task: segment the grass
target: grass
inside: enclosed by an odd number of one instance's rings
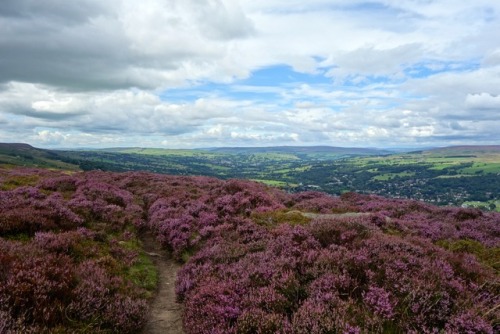
[[[139,254],[132,266],[126,268],[124,276],[129,280],[146,291],[146,298],[150,298],[156,289],[158,282],[158,272],[156,267],[150,257],[144,252],[142,244],[138,239],[131,239],[130,240],[118,242],[123,248],[135,251]]]
[[[472,167],[469,167],[461,169],[462,172],[467,174],[486,173],[500,173],[500,163],[483,163],[475,162]]]
[[[248,156],[248,160],[251,161],[256,161],[254,160],[260,161],[264,160],[279,161],[279,162],[284,161],[293,161],[300,160],[300,158],[293,154],[283,153],[279,153],[268,152],[264,153],[254,153]]]
[[[386,181],[392,179],[397,176],[400,177],[406,177],[413,176],[416,174],[413,172],[402,172],[398,173],[388,173],[375,176],[372,178],[373,180],[382,181]]]
[[[0,165],[5,166],[18,166],[38,168],[42,168],[58,170],[78,171],[80,169],[75,165],[74,165],[56,160],[49,159],[36,157],[30,158],[19,156],[10,156],[4,155],[0,153]]]
[[[0,190],[8,191],[23,186],[33,186],[37,184],[39,180],[39,176],[35,175],[24,175],[20,176],[11,176],[6,179],[0,186]]]
[[[265,184],[270,186],[277,187],[284,187],[291,186],[293,187],[298,185],[294,184],[291,184],[287,182],[275,180],[261,179],[251,179],[251,181],[253,181]]]
[[[229,167],[213,164],[208,163],[206,164],[200,164],[215,171],[224,172],[229,171],[232,169]]]
[[[484,208],[491,209],[492,203],[494,206],[494,210],[492,211],[500,212],[500,200],[490,200],[492,201],[487,201],[483,202],[479,201],[468,201],[463,203],[462,205],[469,207],[480,208]]]
[[[459,174],[455,175],[440,175],[435,178],[439,179],[443,179],[456,178],[469,177],[473,177],[476,175],[464,174]]]
[[[297,211],[292,211],[278,210],[276,211],[265,212],[257,213],[252,213],[251,218],[259,225],[264,226],[269,228],[273,228],[280,224],[300,225],[304,225],[308,223],[312,220],[311,218],[306,216],[301,212]]]
[[[151,298],[158,284],[158,272],[155,265],[150,258],[143,252],[141,252],[138,257],[135,263],[130,267],[128,269],[126,273],[126,277],[136,285],[146,290],[146,298]]]

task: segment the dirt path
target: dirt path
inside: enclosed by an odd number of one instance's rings
[[[149,253],[157,267],[159,272],[159,281],[157,294],[151,305],[150,314],[147,324],[142,334],[184,334],[181,317],[182,311],[182,306],[176,302],[175,289],[175,280],[180,266],[162,249],[152,234],[147,234],[142,237],[144,245],[145,251]]]

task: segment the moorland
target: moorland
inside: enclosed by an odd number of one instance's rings
[[[0,176],[0,333],[140,333],[147,324],[158,285],[158,269],[151,254],[146,251],[145,244],[149,235],[181,266],[175,284],[176,299],[182,306],[182,325],[185,333],[493,333],[500,329],[500,266],[500,213],[462,207],[438,206],[422,201],[343,191],[340,197],[312,190],[289,192],[256,181],[132,171],[114,172],[100,170],[84,171],[75,157],[88,152],[71,152],[73,161],[62,159],[58,152],[39,150],[26,145],[7,145]],[[413,152],[413,157],[430,155],[435,171],[458,166],[447,178],[469,179],[495,173],[494,162],[486,160],[486,153],[466,167],[480,153],[456,154],[454,158],[444,157],[442,152]],[[164,154],[122,153],[103,151],[96,154],[153,158]],[[225,156],[227,152],[174,152],[193,160],[195,154]],[[352,158],[359,165],[388,158],[372,155]],[[380,182],[404,176],[375,170]],[[310,166],[321,166],[320,158],[311,158]],[[117,164],[116,160],[82,160]],[[261,160],[272,154],[277,161],[276,152],[266,152]],[[459,164],[450,164],[447,159],[457,159]],[[31,167],[15,166],[20,162]]]
[[[337,195],[347,192],[374,194],[395,198],[415,199],[439,205],[451,205],[469,207],[478,207],[484,210],[500,211],[500,146],[459,146],[400,153],[377,149],[345,148],[323,146],[301,147],[227,148],[180,150],[141,148],[120,148],[96,150],[62,151],[37,149],[25,144],[0,144],[0,163],[37,167],[49,167],[68,170],[143,171],[174,175],[202,175],[226,179],[237,178],[257,181],[292,192],[315,190]]]

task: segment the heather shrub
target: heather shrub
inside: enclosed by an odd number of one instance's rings
[[[51,232],[36,232],[33,240],[36,245],[41,248],[51,252],[58,253],[62,253],[66,254],[71,253],[73,248],[76,244],[82,240],[82,236],[79,232],[75,231],[70,231],[66,232],[57,233]]]
[[[22,318],[22,322],[29,325],[38,324],[49,328],[64,320],[64,309],[66,304],[72,297],[71,292],[75,284],[75,278],[70,259],[63,255],[41,254],[40,255],[27,258],[17,258],[13,259],[0,287],[0,298],[2,311],[7,312],[13,320]]]
[[[293,203],[292,209],[308,212],[321,213],[325,214],[330,213],[335,213],[356,212],[356,208],[348,204],[347,204],[338,197],[332,196],[324,193],[318,192],[311,191],[291,195],[292,199],[289,205]]]
[[[84,327],[93,328],[97,331],[103,330],[119,333],[129,333],[138,331],[143,325],[147,310],[147,306],[143,291],[138,284],[133,284],[121,274],[126,263],[123,259],[102,255],[106,250],[94,255],[91,249],[86,257],[95,257],[96,260],[85,261],[80,264],[74,262],[81,257],[70,258],[66,253],[73,255],[72,249],[88,232],[77,231],[58,234],[44,232],[36,235],[33,243],[26,245],[16,242],[0,240],[0,310],[4,318],[2,326],[13,332],[33,332],[37,333],[58,328],[68,328],[80,324]]]
[[[134,235],[132,224],[143,218],[143,209],[135,204],[133,195],[128,191],[117,188],[109,183],[118,180],[106,174],[94,175],[76,174],[70,177],[55,173],[46,173],[41,171],[35,180],[41,179],[39,185],[17,187],[12,190],[0,191],[0,205],[2,212],[0,219],[0,333],[86,332],[127,333],[139,332],[143,325],[147,311],[146,297],[152,294],[144,289],[154,290],[155,283],[138,282],[141,275],[136,270],[139,266],[151,275],[153,264],[143,256]]]
[[[10,334],[12,332],[11,328],[13,327],[12,321],[12,317],[9,312],[1,310],[0,311],[0,333]]]
[[[238,319],[236,326],[235,332],[239,334],[251,334],[255,333],[262,334],[287,333],[292,333],[290,324],[288,319],[281,314],[275,313],[254,308],[248,308],[250,309],[245,309]]]
[[[193,333],[235,333],[234,325],[242,311],[240,304],[242,292],[234,285],[229,282],[224,283],[218,282],[212,282],[209,280],[204,284],[200,285],[185,303],[184,323],[187,330]]]
[[[409,332],[414,331],[437,332],[451,328],[485,328],[492,332],[491,322],[498,314],[497,310],[489,311],[488,305],[498,305],[497,285],[484,285],[494,279],[493,274],[470,257],[460,257],[444,250],[426,239],[409,235],[405,238],[385,234],[373,221],[371,216],[345,217],[335,218],[317,218],[305,227],[281,224],[273,228],[260,229],[251,240],[260,243],[260,248],[249,247],[249,238],[234,226],[205,243],[204,247],[192,257],[179,274],[177,292],[186,305],[185,327],[188,333],[201,333],[205,331],[194,322],[201,320],[193,315],[204,317],[203,310],[210,310],[202,326],[210,326],[216,332],[271,332],[277,328],[289,328],[289,333],[370,332]],[[476,314],[479,308],[484,316],[470,317],[458,323],[465,308]],[[241,297],[228,295],[228,286]]]
[[[421,202],[350,193],[337,197],[315,192],[289,194],[252,182],[237,180],[224,181],[203,177],[181,177],[140,173],[81,173],[70,176],[49,172],[40,172],[30,185],[0,192],[0,332],[75,332],[79,331],[129,333],[140,332],[147,310],[146,298],[151,295],[156,283],[152,262],[144,253],[134,231],[150,230],[166,250],[185,263],[179,273],[175,288],[178,300],[184,304],[183,324],[187,333],[491,333],[498,331],[500,292],[498,277],[498,246],[500,242],[500,214],[457,208],[440,208]],[[34,311],[32,305],[51,305]],[[9,179],[8,171],[1,179]]]
[[[493,332],[491,326],[480,317],[469,312],[463,312],[453,317],[448,323],[445,328],[447,332],[454,333],[469,333],[492,334]]]
[[[98,262],[92,261],[86,261],[81,263],[77,269],[79,280],[78,285],[74,292],[75,296],[68,306],[68,313],[71,319],[80,319],[86,322],[92,327],[102,329],[106,329],[115,333],[126,333],[135,332],[143,326],[147,309],[147,304],[143,299],[139,298],[140,292],[132,286],[119,277],[109,274]]]
[[[72,192],[76,191],[78,179],[76,177],[64,175],[65,176],[60,176],[51,178],[43,179],[40,183],[39,188],[52,191],[63,192]]]
[[[2,207],[2,214],[0,217],[0,236],[12,235],[24,233],[32,236],[35,232],[53,230],[68,230],[73,229],[82,224],[83,220],[76,214],[66,206],[64,201],[57,193],[47,196],[34,187],[23,187],[10,191],[0,192],[0,207]]]

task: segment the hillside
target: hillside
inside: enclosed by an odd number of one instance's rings
[[[371,148],[359,148],[324,146],[280,146],[276,147],[233,147],[211,148],[204,149],[202,150],[219,153],[230,154],[250,155],[255,154],[271,154],[284,155],[288,154],[305,159],[313,159],[326,160],[359,156],[381,155],[395,153],[391,151]]]
[[[0,165],[20,166],[29,167],[34,167],[55,169],[64,170],[79,170],[79,166],[61,161],[61,157],[55,152],[49,150],[39,149],[23,143],[0,143]]]
[[[162,246],[164,254],[169,254],[181,264],[175,287],[177,298],[183,305],[182,323],[186,333],[282,333],[286,334],[346,332],[351,333],[406,333],[413,332],[492,333],[499,331],[500,214],[470,209],[433,206],[422,202],[348,193],[338,197],[316,192],[288,193],[250,181],[163,175],[140,172],[116,173],[97,171],[66,174],[46,169],[0,169],[0,263],[0,332],[47,332],[138,333],[145,326],[159,279],[151,258],[144,250],[145,236],[153,234]]]
[[[142,148],[113,148],[101,150],[77,151],[18,150],[13,146],[8,155],[0,155],[11,160],[11,164],[30,166],[45,166],[62,169],[102,170],[119,172],[134,171],[145,171],[175,175],[201,175],[227,179],[234,178],[254,180],[292,192],[308,190],[317,190],[336,195],[351,191],[400,198],[416,199],[440,205],[460,205],[488,210],[500,210],[500,156],[498,146],[475,146],[442,148],[415,152],[378,155],[365,155],[388,152],[377,150],[328,147],[278,147],[256,148],[224,148],[200,150],[181,150]],[[17,163],[11,159],[17,155]]]
[[[485,145],[481,146],[477,145],[464,145],[460,146],[453,146],[433,149],[421,152],[425,154],[443,155],[450,156],[455,155],[459,155],[465,156],[470,155],[474,156],[481,155],[500,155],[500,145]]]

